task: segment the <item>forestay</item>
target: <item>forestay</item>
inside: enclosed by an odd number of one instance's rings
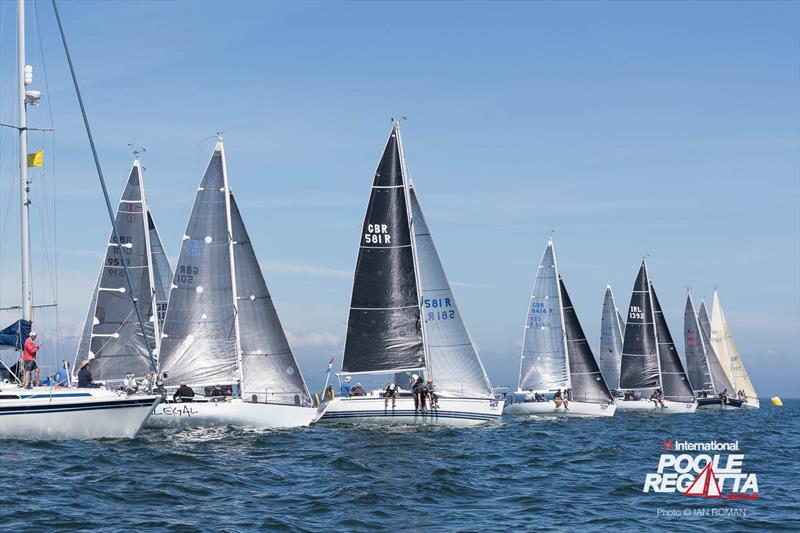
[[[655,320],[656,333],[661,372],[661,387],[665,399],[682,402],[693,402],[695,397],[674,343],[652,282],[650,288]]]
[[[620,370],[623,342],[623,335],[620,315],[616,306],[611,286],[607,284],[604,300],[601,319],[601,332],[600,349],[598,359],[598,365],[609,388],[614,389],[619,388]]]
[[[302,375],[289,346],[237,205],[231,192],[230,199],[236,286],[243,382],[242,386],[244,398],[249,399],[254,394],[270,403],[309,405],[310,398]]]
[[[609,403],[613,400],[586,338],[561,276],[559,275],[560,298],[563,311],[571,387],[574,401],[594,403]]]
[[[412,186],[409,192],[412,211],[412,221],[422,295],[422,311],[425,335],[425,350],[429,371],[429,378],[433,379],[438,393],[447,396],[492,396],[493,392],[488,378],[460,314],[450,285],[443,268],[416,194]]]
[[[369,202],[363,225],[355,272],[342,367],[343,373],[392,372],[425,368],[419,301],[410,228],[405,179],[403,172],[398,128],[394,126],[375,174]]]
[[[124,253],[124,260],[112,235],[109,239],[97,283],[93,292],[75,362],[77,367],[88,358],[94,358],[92,370],[94,378],[100,380],[122,379],[128,371],[140,375],[151,370],[150,351],[156,349],[157,316],[154,299],[154,284],[150,272],[151,259],[147,217],[150,218],[144,194],[140,163],[137,158],[134,163],[118,206],[115,222]],[[143,336],[136,317],[124,273],[123,260],[127,263],[136,298],[142,312],[147,338]]]
[[[183,239],[169,298],[161,347],[160,362],[161,370],[168,372],[167,385],[174,385],[185,379],[195,385],[232,384],[238,381],[237,347],[236,336],[226,203],[227,185],[223,171],[222,144],[218,142],[198,189]]]
[[[538,268],[530,300],[524,335],[518,388],[522,390],[539,391],[568,387],[569,381],[566,357],[566,350],[557,276],[557,266],[552,241],[548,241],[546,249]]]
[[[621,361],[620,384],[621,389],[638,389],[655,388],[660,385],[660,375],[656,336],[650,290],[650,285],[646,262],[642,261],[633,289],[627,315],[627,320],[624,333],[623,352]]]

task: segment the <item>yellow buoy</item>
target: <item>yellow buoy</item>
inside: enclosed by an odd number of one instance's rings
[[[771,398],[771,404],[774,406],[778,407],[782,407],[783,405],[782,400],[777,396]]]

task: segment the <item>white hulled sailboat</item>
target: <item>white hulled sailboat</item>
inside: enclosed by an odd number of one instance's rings
[[[159,358],[160,372],[166,373],[165,384],[170,394],[183,381],[200,392],[191,402],[174,401],[171,395],[156,407],[147,422],[146,427],[178,427],[233,426],[263,428],[308,426],[317,414],[276,312],[234,196],[229,186],[222,140],[217,143],[199,186],[182,243],[163,327]]]
[[[380,424],[429,424],[469,426],[499,418],[501,410],[476,349],[468,334],[427,225],[415,189],[409,180],[398,123],[394,123],[390,136],[375,175],[362,233],[356,267],[343,361],[340,375],[364,380],[371,379],[382,388],[368,391],[363,396],[337,397],[327,403],[321,422],[334,422]],[[432,380],[438,397],[438,408],[416,409],[407,375],[419,374],[424,381]],[[384,399],[382,387],[394,383],[400,392],[394,402]]]
[[[548,240],[546,248],[538,268],[532,291],[524,333],[518,385],[517,391],[507,398],[504,414],[519,415],[600,416],[612,416],[617,409],[589,345],[586,339],[559,271],[552,239]],[[557,391],[561,399],[568,399],[566,406],[558,407],[553,401]]]

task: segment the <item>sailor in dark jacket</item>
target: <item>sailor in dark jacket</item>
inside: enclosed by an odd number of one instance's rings
[[[179,387],[176,391],[173,396],[173,401],[188,402],[192,402],[195,394],[192,388],[188,386],[186,381],[181,381]]]

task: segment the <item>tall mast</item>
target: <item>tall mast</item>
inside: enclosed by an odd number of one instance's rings
[[[161,336],[158,314],[158,304],[156,294],[152,248],[150,239],[149,224],[150,215],[148,206],[145,195],[143,168],[141,163],[139,150],[134,150],[134,166],[138,168],[139,188],[141,202],[143,230],[145,245],[145,250],[148,274],[151,296],[151,310],[153,323],[154,343],[152,347],[148,346],[148,351],[152,351],[157,361],[160,350]],[[144,340],[149,346],[149,341],[145,335]]]
[[[647,286],[650,299],[650,307],[653,324],[653,329],[655,341],[657,361],[658,361],[659,380],[657,388],[660,388],[663,395],[663,387],[662,368],[660,356],[660,350],[659,345],[660,341],[654,308],[654,302],[652,284],[649,276],[649,272],[645,258],[643,261],[645,268],[645,273],[647,282]]]
[[[19,101],[19,132],[20,182],[21,226],[21,296],[22,318],[28,321],[32,320],[33,309],[30,270],[30,248],[29,215],[30,204],[29,195],[30,184],[27,174],[27,126],[25,76],[25,0],[18,0],[17,5],[18,40],[18,79]]]
[[[398,149],[400,160],[407,214],[407,218],[409,222],[409,227],[410,239],[412,247],[412,255],[415,274],[415,280],[418,296],[418,307],[420,314],[420,325],[423,343],[423,351],[425,362],[426,379],[433,379],[433,377],[428,355],[428,346],[426,334],[425,320],[422,309],[422,301],[424,297],[421,284],[419,267],[417,254],[415,232],[415,224],[411,207],[410,194],[410,179],[407,169],[404,149],[400,133],[400,120],[393,120],[393,125],[397,140]]]
[[[217,146],[218,146],[220,151],[224,186],[227,229],[228,233],[228,248],[233,301],[235,344],[237,367],[237,372],[239,383],[239,396],[243,398],[244,383],[243,374],[242,355],[240,329],[238,310],[238,297],[236,273],[234,249],[235,245],[232,226],[231,203],[231,193],[228,180],[226,160],[224,150],[223,140],[220,134]]]

